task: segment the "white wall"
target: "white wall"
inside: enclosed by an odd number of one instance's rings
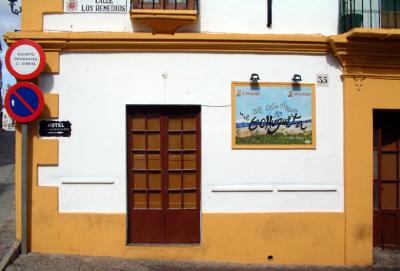
[[[60,139],[59,162],[58,167],[39,167],[39,186],[60,186],[59,209],[63,212],[95,212],[124,213],[126,208],[126,145],[125,104],[202,104],[202,212],[323,211],[343,211],[343,110],[341,73],[333,58],[322,56],[227,54],[131,53],[62,53],[61,58],[61,71],[59,75],[43,75],[40,79],[41,89],[60,94],[60,120],[69,120],[72,124],[72,137]],[[329,87],[316,89],[317,150],[231,150],[231,81],[247,81],[252,72],[258,72],[263,82],[288,82],[294,73],[302,74],[303,82],[314,83],[318,73],[329,73]],[[254,187],[273,192],[212,192],[216,190],[248,189]],[[288,190],[331,190],[315,192],[278,192],[285,185]],[[167,74],[167,79],[163,78],[162,74]]]
[[[200,0],[200,20],[198,24],[190,27],[184,27],[179,30],[181,32],[214,32],[229,33],[302,34],[317,34],[330,35],[337,34],[338,26],[339,0],[277,0],[273,1],[273,13],[272,28],[267,28],[267,0]],[[105,31],[122,32],[143,31],[148,32],[149,28],[136,24],[132,26],[130,19],[129,13],[124,14],[48,14],[44,15],[44,31]]]

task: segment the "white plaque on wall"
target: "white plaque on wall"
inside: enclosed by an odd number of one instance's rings
[[[128,0],[64,0],[64,12],[69,13],[124,13],[128,12]]]

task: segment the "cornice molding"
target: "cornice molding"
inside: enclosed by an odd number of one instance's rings
[[[328,38],[333,53],[339,60],[343,68],[344,75],[348,74],[353,75],[360,74],[377,77],[396,77],[400,72],[400,30],[396,29],[374,29],[356,28],[351,31],[341,35],[332,36]]]
[[[326,55],[332,52],[339,60],[343,68],[343,77],[365,75],[369,77],[384,78],[397,78],[400,74],[400,30],[394,29],[362,29],[358,28],[344,34],[332,36],[312,35],[234,34],[188,33],[165,34],[101,32],[7,32],[4,37],[7,43],[11,44],[21,39],[31,39],[39,43],[44,49],[46,53],[53,55],[52,63],[48,63],[48,72],[57,72],[59,63],[58,56],[61,51],[86,52],[190,52],[231,53],[278,54]]]
[[[173,35],[164,34],[138,33],[94,32],[10,32],[5,34],[5,40],[9,45],[21,39],[30,39],[36,41],[46,50],[79,51],[132,51],[161,52],[169,51],[174,52],[213,52],[236,53],[279,53],[294,54],[323,55],[328,53],[329,47],[326,37],[318,35],[273,35],[251,34],[220,34],[198,33],[177,33]]]

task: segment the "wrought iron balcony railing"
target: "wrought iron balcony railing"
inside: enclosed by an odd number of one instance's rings
[[[180,27],[184,25],[193,25],[198,21],[199,13],[199,0],[132,0],[131,5],[131,18],[132,22],[143,24],[149,26],[154,33],[172,34]]]
[[[340,0],[340,19],[339,32],[346,32],[355,27],[372,28],[400,28],[400,0]]]
[[[147,9],[168,10],[198,10],[198,0],[132,0],[132,9]]]

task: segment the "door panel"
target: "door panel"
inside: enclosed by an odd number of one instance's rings
[[[381,238],[381,234],[380,215],[374,213],[373,218],[373,229],[374,227],[373,234],[373,246],[376,247],[381,247],[382,242]]]
[[[178,210],[180,209],[174,210],[171,209],[166,212],[166,243],[199,243],[199,228],[196,226],[199,224],[198,217],[196,209],[194,209]],[[195,232],[192,230],[195,229]]]
[[[382,182],[381,185],[381,209],[397,209],[397,184],[392,182]]]
[[[374,165],[373,172],[373,185],[374,192],[373,197],[374,217],[373,221],[374,233],[374,246],[385,248],[396,249],[400,248],[400,192],[400,124],[397,119],[400,119],[400,112],[396,111],[374,111],[374,140],[373,161]]]
[[[135,106],[128,108],[127,112],[128,132],[128,192],[128,199],[129,233],[128,241],[134,243],[198,243],[200,239],[200,143],[200,107],[192,106],[180,106],[176,107],[164,106],[159,107],[153,106]]]
[[[131,211],[130,222],[130,243],[163,243],[164,239],[163,219],[163,214],[162,210],[135,210]]]
[[[380,216],[382,216],[382,242],[386,248],[396,248],[397,246],[397,237],[398,233],[397,218],[397,214],[393,213],[384,214],[384,213]]]

